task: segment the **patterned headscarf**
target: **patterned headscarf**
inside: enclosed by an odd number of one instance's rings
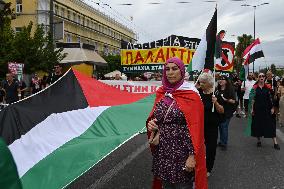
[[[180,59],[176,57],[171,57],[173,58],[169,58],[164,65],[163,69],[163,73],[162,84],[164,89],[167,93],[171,93],[173,92],[183,84],[185,76],[185,68],[184,64],[181,59]],[[176,83],[175,84],[171,84],[167,79],[166,74],[166,65],[169,63],[175,63],[179,68],[181,72],[182,79]]]

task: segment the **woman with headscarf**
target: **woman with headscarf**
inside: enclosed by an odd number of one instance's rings
[[[252,117],[251,132],[251,136],[256,137],[257,139],[257,147],[261,147],[261,142],[260,138],[262,137],[267,138],[272,138],[273,140],[274,145],[274,149],[279,150],[280,150],[280,147],[276,139],[276,118],[273,105],[273,92],[271,86],[265,83],[265,77],[264,73],[260,73],[258,76],[258,80],[256,84],[253,86],[254,94],[252,101],[251,113]]]
[[[221,122],[222,118],[224,114],[224,108],[222,102],[222,97],[219,95],[214,95],[214,79],[212,75],[208,73],[203,73],[199,76],[199,80],[198,78],[200,84],[199,93],[202,99],[204,106],[204,132],[206,151],[206,158],[207,176],[210,176],[211,172],[213,168],[216,154],[217,143],[218,137],[218,127]]]
[[[162,85],[157,91],[154,106],[147,120],[147,124],[148,136],[151,147],[153,158],[153,164],[152,169],[154,176],[153,188],[162,188],[166,189],[177,188],[192,188],[194,180],[196,189],[207,189],[207,182],[205,158],[204,138],[203,113],[203,105],[197,90],[194,85],[184,81],[185,73],[185,68],[184,63],[178,58],[174,57],[167,60],[164,66],[163,72]]]

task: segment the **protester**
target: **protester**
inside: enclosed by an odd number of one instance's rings
[[[54,73],[52,73],[49,77],[47,81],[47,86],[53,83],[59,79],[59,78],[63,76],[62,70],[62,66],[59,64],[55,64],[54,69]]]
[[[233,77],[234,86],[237,99],[236,97],[237,108],[236,111],[236,116],[237,118],[241,118],[241,115],[240,114],[244,113],[242,112],[243,108],[243,101],[244,91],[241,90],[242,82],[239,77],[238,78],[235,74],[235,77]]]
[[[218,137],[218,127],[222,120],[224,112],[224,109],[222,105],[222,98],[219,94],[218,96],[213,95],[213,92],[214,80],[212,75],[208,73],[203,73],[199,76],[199,80],[200,86],[199,93],[202,99],[204,106],[204,134],[206,150],[206,158],[207,176],[210,176],[211,172],[213,168],[216,154],[216,150]],[[213,108],[214,105],[214,110]]]
[[[277,92],[279,100],[279,112],[280,114],[279,119],[279,123],[280,127],[284,126],[284,79],[283,77],[280,83],[280,85]]]
[[[30,88],[30,93],[33,94],[34,94],[40,91],[41,89],[41,81],[37,74],[34,74],[34,76],[31,81]]]
[[[114,78],[114,80],[121,80],[121,75],[117,73]]]
[[[5,90],[3,89],[1,83],[0,86],[0,110],[4,108],[4,105],[2,105],[6,102],[4,102],[6,94]]]
[[[243,95],[244,100],[245,116],[246,117],[248,117],[248,112],[249,96],[250,92],[253,87],[253,86],[255,83],[255,81],[253,79],[253,73],[249,73],[247,77],[247,79],[248,80],[244,81],[243,80],[242,89],[244,92],[244,97]]]
[[[28,89],[28,88],[26,84],[22,78],[19,83],[20,91],[20,99],[24,99],[25,97],[25,93]]]
[[[231,83],[227,77],[223,75],[224,76],[220,76],[218,83],[217,92],[216,90],[216,95],[220,95],[222,98],[222,102],[224,109],[224,119],[220,125],[219,126],[219,134],[220,134],[218,146],[219,145],[223,151],[227,150],[228,136],[228,129],[231,118],[232,117],[235,110],[236,105],[235,94],[234,88],[233,88]]]
[[[278,114],[279,108],[279,99],[277,99],[277,83],[275,79],[274,80],[273,75],[271,71],[269,69],[266,73],[266,77],[265,84],[267,84],[271,89],[271,95],[273,103],[274,110],[276,115]]]
[[[252,115],[251,136],[256,137],[257,137],[257,147],[261,147],[261,142],[260,138],[262,137],[267,138],[272,138],[274,143],[274,147],[276,150],[280,150],[280,147],[276,139],[276,125],[275,114],[273,106],[272,94],[273,94],[271,87],[269,85],[265,84],[265,77],[264,73],[260,73],[258,76],[258,82],[253,86],[254,92],[254,97],[252,103],[251,113]]]
[[[5,100],[7,104],[10,104],[15,102],[19,100],[18,93],[20,92],[20,88],[19,87],[18,82],[15,82],[11,73],[7,73],[9,74],[6,74],[6,80],[4,80],[3,85],[3,87],[6,92],[6,98]]]
[[[193,188],[193,180],[195,177],[195,188],[207,189],[207,184],[204,143],[203,110],[203,104],[195,87],[191,84],[187,82],[184,82],[185,70],[184,63],[178,58],[174,57],[167,60],[163,70],[162,85],[156,93],[155,103],[147,121],[148,138],[152,148],[153,160],[153,165],[152,169],[154,176],[153,188],[160,188],[163,186],[164,189],[175,188]]]

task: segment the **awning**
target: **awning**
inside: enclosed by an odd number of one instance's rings
[[[107,66],[107,62],[94,50],[93,46],[84,44],[81,45],[80,43],[61,43],[57,44],[57,47],[63,47],[64,49],[62,53],[67,53],[67,56],[59,63],[66,64],[74,64],[87,63],[102,66]]]

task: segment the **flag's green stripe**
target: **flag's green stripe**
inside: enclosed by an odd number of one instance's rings
[[[111,107],[102,113],[87,131],[80,136],[68,142],[41,161],[27,172],[22,178],[22,182],[25,189],[55,189],[63,187],[72,181],[98,162],[99,161],[117,147],[136,133],[142,130],[145,125],[146,120],[153,105],[155,95],[152,95],[132,104]]]
[[[254,88],[252,88],[249,95],[249,99],[248,112],[248,121],[247,126],[245,130],[245,135],[247,136],[251,136],[251,131],[252,117],[251,112],[252,104],[252,100],[253,100],[255,96],[255,92]]]
[[[5,142],[0,137],[0,188],[7,189],[20,189],[22,188],[18,174],[16,165],[13,158],[11,153]]]

